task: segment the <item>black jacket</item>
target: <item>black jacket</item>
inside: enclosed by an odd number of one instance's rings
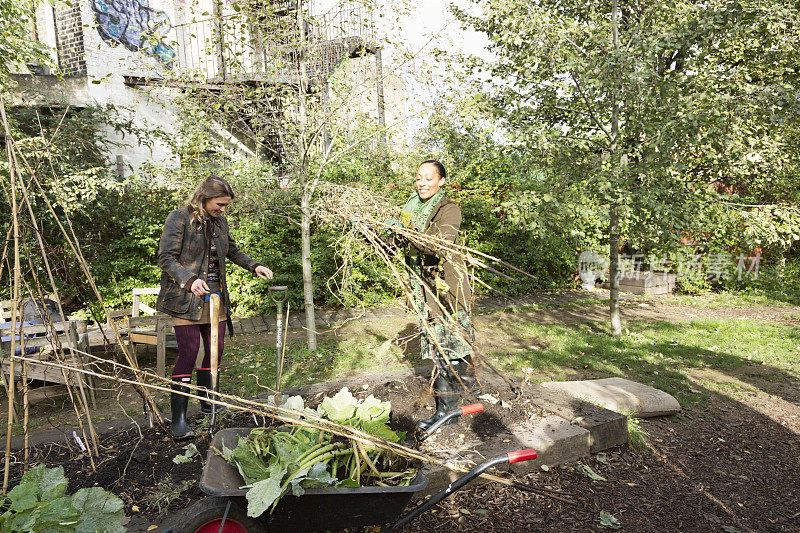
[[[166,219],[159,245],[158,264],[162,269],[161,286],[156,305],[157,310],[172,316],[188,320],[201,320],[204,298],[193,294],[189,289],[196,278],[206,280],[210,251],[205,225],[211,222],[205,221],[201,224],[196,223],[187,207],[170,213]],[[224,215],[219,215],[214,226],[214,237],[219,261],[220,283],[223,304],[228,311],[231,307],[226,282],[226,259],[252,272],[260,265],[240,250],[230,235],[227,221]]]

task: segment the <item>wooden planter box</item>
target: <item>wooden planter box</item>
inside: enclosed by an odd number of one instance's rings
[[[620,277],[619,282],[619,291],[639,295],[656,295],[669,294],[674,292],[677,274],[651,272],[634,272]],[[610,288],[609,281],[603,282],[603,288],[607,289]]]

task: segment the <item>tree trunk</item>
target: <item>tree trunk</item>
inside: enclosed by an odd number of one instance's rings
[[[609,208],[610,228],[609,248],[610,256],[609,275],[610,297],[610,313],[611,331],[612,335],[617,336],[621,334],[621,322],[619,310],[619,222],[616,206],[612,203]]]
[[[621,321],[619,311],[619,216],[616,204],[616,194],[610,201],[609,212],[610,227],[609,232],[610,262],[609,268],[610,302],[610,318],[612,335],[617,336],[621,334]],[[613,189],[617,190],[619,186],[620,158],[618,153],[619,119],[620,106],[618,97],[613,96],[611,130],[610,161],[612,169]],[[612,0],[612,40],[615,52],[619,54],[618,15],[618,9],[617,0]]]
[[[302,242],[301,255],[306,325],[308,350],[316,350],[315,307],[313,297],[313,283],[311,259],[311,237],[310,228],[311,222],[310,203],[312,191],[307,182],[303,188],[301,204],[301,238]]]
[[[308,349],[313,351],[317,349],[315,321],[315,307],[313,297],[313,281],[311,259],[311,197],[313,193],[313,187],[308,178],[308,158],[311,147],[308,140],[307,91],[308,86],[305,43],[305,25],[302,0],[297,0],[296,7],[300,54],[298,68],[298,97],[300,117],[300,129],[298,133],[299,156],[298,175],[302,190],[301,207],[301,256],[304,300]]]
[[[781,244],[777,254],[776,266],[777,268],[777,276],[780,280],[784,277],[786,264],[786,258],[787,246]]]

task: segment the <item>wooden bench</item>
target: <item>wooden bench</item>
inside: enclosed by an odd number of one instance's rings
[[[83,368],[85,359],[76,351],[88,352],[89,346],[87,334],[78,334],[76,321],[63,321],[52,325],[23,323],[21,341],[18,322],[16,328],[6,321],[7,326],[0,326],[0,364],[4,376],[11,376],[11,348],[13,339],[14,351],[25,358],[46,362],[60,363],[73,367]],[[96,402],[91,379],[80,373],[65,371],[56,367],[38,364],[31,362],[15,361],[13,378],[14,382],[22,380],[24,363],[27,382],[21,384],[21,389],[27,388],[31,380],[39,380],[46,383],[68,384],[82,388],[88,385],[90,398],[94,407]],[[60,344],[63,358],[58,357]]]
[[[141,296],[146,295],[156,295],[160,292],[160,288],[134,288],[132,291],[132,307],[111,311],[109,313],[109,318],[113,320],[118,319],[134,317],[139,317],[142,312],[150,316],[157,314],[156,310],[141,301]]]
[[[166,357],[166,348],[177,348],[172,325],[172,317],[164,314],[158,314],[153,316],[139,316],[128,319],[129,325],[128,339],[135,356],[135,345],[140,344],[152,346],[156,346],[157,356],[157,366],[156,371],[159,376],[165,377]]]
[[[144,303],[141,297],[145,295],[156,295],[160,292],[160,288],[133,288],[132,293],[132,307],[111,313],[111,318],[127,318],[128,338],[134,357],[136,357],[136,345],[156,346],[157,358],[157,366],[156,371],[159,376],[165,376],[166,358],[166,349],[177,347],[172,327],[172,317],[157,313],[155,309]]]

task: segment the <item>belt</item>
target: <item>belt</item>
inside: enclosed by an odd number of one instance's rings
[[[216,294],[220,296],[221,299],[221,291],[219,291],[217,292],[209,293],[205,295],[204,300],[206,302],[210,302],[210,297],[212,294]]]

